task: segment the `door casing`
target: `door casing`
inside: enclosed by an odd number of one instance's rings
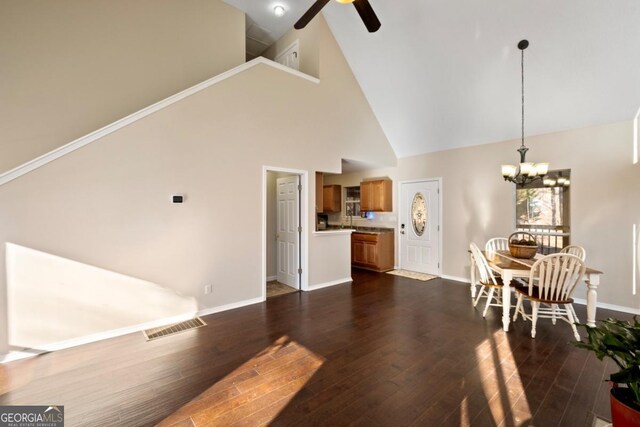
[[[300,289],[304,291],[308,290],[308,279],[309,275],[308,260],[308,242],[309,228],[308,208],[309,204],[308,177],[308,171],[303,170],[271,166],[262,166],[262,233],[262,268],[260,288],[262,301],[266,300],[267,262],[266,258],[267,236],[267,176],[268,172],[281,172],[293,174],[300,176],[300,184],[302,188],[300,196],[300,223],[302,230],[300,237],[300,252],[301,254],[299,267],[303,270],[300,279]]]

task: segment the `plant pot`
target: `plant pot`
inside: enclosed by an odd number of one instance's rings
[[[615,387],[611,389],[610,400],[613,427],[635,427],[640,426],[640,408],[633,403],[632,394],[628,388]]]

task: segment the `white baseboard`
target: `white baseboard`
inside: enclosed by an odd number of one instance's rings
[[[276,281],[277,280],[277,276],[270,276],[266,278],[267,283],[268,282],[272,281]]]
[[[448,280],[458,281],[461,282],[466,283],[470,283],[470,279],[462,277],[447,275],[441,275],[441,278]]]
[[[197,313],[191,312],[169,317],[131,326],[98,333],[50,344],[28,351],[13,351],[6,355],[0,357],[0,363],[5,363],[10,361],[22,359],[50,352],[78,346],[141,331],[146,329],[158,327],[169,324],[183,321],[192,318]]]
[[[0,355],[0,364],[3,364],[15,361],[32,357],[37,356],[41,354],[46,353],[45,351],[35,350],[31,350],[29,351],[11,351],[8,354]]]
[[[598,302],[596,305],[597,308],[599,308],[617,311],[632,314],[640,315],[640,309],[629,307]],[[587,303],[585,299],[574,298],[574,303],[582,305],[586,305]]]
[[[217,313],[234,309],[243,307],[254,304],[263,302],[266,300],[261,297],[251,299],[238,302],[201,310],[197,312],[197,316],[203,316]]]
[[[308,287],[307,291],[311,291],[319,289],[337,285],[342,284],[353,281],[352,277],[349,277],[341,279],[314,285],[312,285]]]
[[[196,316],[203,316],[246,306],[263,302],[263,298],[261,297],[224,305],[200,310],[196,312],[192,312],[135,325],[90,335],[43,346],[37,350],[19,351],[13,351],[4,355],[0,355],[0,363],[7,363],[13,361],[36,356],[45,353],[78,346],[98,341],[143,331],[143,330],[183,321],[190,319]]]

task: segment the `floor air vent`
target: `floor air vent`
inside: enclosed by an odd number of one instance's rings
[[[201,327],[206,326],[206,324],[201,318],[197,317],[196,318],[181,322],[160,327],[148,329],[143,331],[143,332],[148,342],[149,341],[165,337],[189,330],[194,329]]]

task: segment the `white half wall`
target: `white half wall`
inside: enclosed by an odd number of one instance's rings
[[[313,270],[310,279],[309,289],[312,289],[344,282],[351,280],[351,230],[340,230],[332,232],[313,232],[311,238],[313,242],[314,251],[310,253],[310,264],[321,267]]]

